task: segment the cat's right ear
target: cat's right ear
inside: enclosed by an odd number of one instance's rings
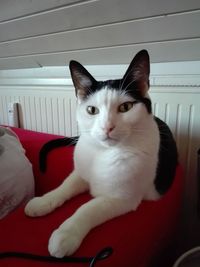
[[[69,66],[73,83],[75,87],[76,93],[77,98],[82,101],[83,100],[91,93],[92,89],[92,88],[96,82],[96,81],[93,77],[79,62],[71,60]]]

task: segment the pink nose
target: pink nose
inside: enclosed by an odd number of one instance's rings
[[[115,126],[111,125],[107,125],[102,129],[104,130],[106,134],[108,134],[112,132],[114,130]]]
[[[106,129],[109,134],[112,130],[113,132],[113,130],[115,127],[115,126],[111,126],[113,127],[110,127]]]

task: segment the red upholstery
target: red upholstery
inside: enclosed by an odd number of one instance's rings
[[[176,229],[181,204],[182,182],[182,175],[181,168],[178,166],[175,180],[171,188],[166,195],[156,202],[150,201],[141,204],[137,211],[126,214],[103,224],[90,232],[75,255],[80,256],[90,256],[95,254],[104,247],[113,246],[114,252],[111,257],[98,263],[97,266],[102,267],[145,267],[151,262],[153,258],[158,257],[168,244],[169,242],[173,241],[173,236]],[[46,216],[38,218],[30,218],[24,215],[23,206],[13,212],[5,218],[0,221],[0,252],[7,251],[20,251],[48,255],[47,245],[51,233],[83,203],[91,198],[88,193],[77,196],[69,201],[52,213]],[[45,174],[41,174],[38,168],[38,153],[43,144],[58,136],[19,129],[13,129],[18,135],[26,151],[28,157],[32,163],[36,182],[36,194],[40,195],[56,187],[67,175],[72,169],[73,165],[72,161],[73,147],[58,148],[51,152],[48,157],[48,169]],[[37,262],[11,258],[0,260],[0,266],[4,267],[8,267],[12,266],[17,267],[68,266],[72,267],[79,266],[88,266],[88,264],[66,264]]]

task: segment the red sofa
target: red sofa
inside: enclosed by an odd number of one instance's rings
[[[74,256],[89,256],[94,255],[103,248],[110,246],[113,248],[113,254],[106,259],[98,262],[95,266],[104,267],[144,267],[149,266],[154,262],[154,266],[158,266],[155,264],[165,253],[166,257],[160,266],[164,266],[170,252],[169,247],[174,241],[175,234],[180,213],[182,189],[182,170],[178,165],[175,179],[173,184],[169,191],[158,201],[144,201],[135,212],[131,212],[107,222],[91,231],[85,239]],[[88,201],[91,197],[87,192],[72,199],[52,213],[43,217],[33,218],[27,217],[24,213],[24,207],[22,206],[0,221],[0,252],[11,251],[19,251],[44,255],[49,255],[47,248],[49,238],[51,233],[84,202]],[[26,156],[32,161],[36,185],[36,195],[40,195],[58,186],[73,168],[73,147],[65,147],[56,149],[48,154],[47,172],[43,174],[39,171],[38,162],[38,157],[39,151],[43,144],[59,136],[14,128],[13,129],[19,137],[26,151]],[[63,266],[89,266],[85,263],[68,263],[70,264],[40,262],[31,260],[12,258],[0,259],[0,267],[23,267],[27,266],[31,267],[35,266],[40,267],[50,266],[54,267]]]

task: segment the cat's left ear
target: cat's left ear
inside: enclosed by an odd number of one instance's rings
[[[87,96],[87,95],[91,93],[93,85],[94,86],[96,82],[96,81],[93,77],[79,62],[75,61],[70,61],[69,68],[70,68],[71,76],[73,81],[74,87],[75,85],[76,94],[79,99],[80,100],[84,100]]]
[[[129,66],[122,80],[123,82],[123,88],[127,88],[128,90],[129,85],[133,85],[134,84],[136,85],[136,89],[139,90],[143,97],[145,95],[149,88],[149,83],[150,65],[150,61],[148,52],[146,50],[142,50],[136,54]]]

